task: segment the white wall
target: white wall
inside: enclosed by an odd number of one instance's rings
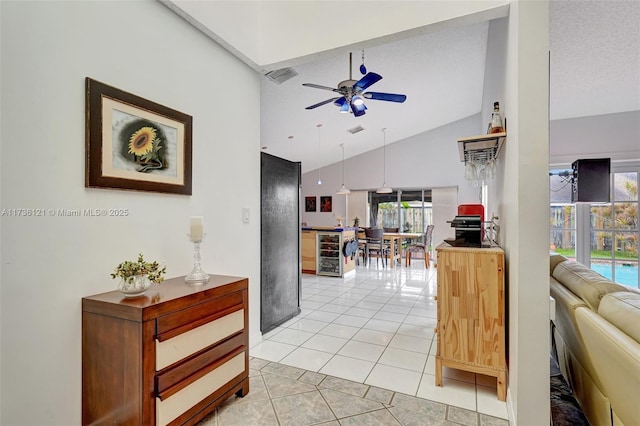
[[[614,161],[621,161],[640,160],[640,110],[628,112],[570,119],[554,120],[550,122],[550,164],[570,164],[577,159],[592,158],[610,158]]]
[[[166,260],[169,277],[183,275],[191,269],[192,248],[187,239],[188,217],[203,214],[208,237],[203,245],[203,267],[207,272],[250,277],[250,334],[259,333],[260,267],[259,223],[260,141],[259,78],[253,71],[156,1],[128,2],[1,2],[1,102],[2,118],[1,208],[127,208],[128,217],[1,217],[1,329],[1,425],[66,425],[81,424],[81,297],[115,289],[116,282],[108,276],[116,264],[141,252],[149,259]],[[84,188],[85,131],[84,80],[87,76],[193,116],[193,196],[186,196]],[[243,225],[241,215],[243,206],[251,209],[251,222]]]
[[[478,134],[482,123],[480,113],[462,120],[386,146],[386,183],[394,189],[427,188],[458,186],[458,203],[476,203],[480,201],[478,188],[474,188],[472,184],[464,179],[464,163],[460,161],[457,145],[457,138]],[[374,190],[382,185],[383,177],[383,147],[345,160],[345,185],[351,190]],[[346,205],[345,196],[335,194],[342,182],[342,163],[337,163],[321,169],[322,185],[317,185],[318,170],[302,174],[302,196],[333,195],[333,212],[344,217]],[[335,223],[333,214],[325,213],[303,213],[301,220],[311,226],[330,226]]]
[[[505,100],[505,115],[509,116],[507,138],[504,153],[499,162],[497,182],[501,184],[497,199],[502,235],[500,240],[507,257],[508,343],[509,377],[508,397],[511,421],[518,425],[550,425],[549,394],[549,313],[548,240],[549,218],[548,160],[549,156],[548,127],[548,48],[548,1],[513,0],[511,4],[509,16]]]

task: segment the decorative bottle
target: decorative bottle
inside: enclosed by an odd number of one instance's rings
[[[488,133],[499,133],[504,132],[503,121],[500,112],[499,106],[499,102],[495,101],[494,104],[494,110],[492,114],[490,128]]]

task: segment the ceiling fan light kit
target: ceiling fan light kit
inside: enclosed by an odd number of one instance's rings
[[[378,100],[391,102],[402,103],[406,100],[406,95],[380,92],[365,92],[366,89],[382,79],[382,76],[373,72],[366,72],[366,68],[364,65],[364,53],[363,56],[363,63],[360,67],[360,71],[365,75],[359,80],[352,79],[352,55],[350,52],[349,57],[349,79],[339,82],[336,88],[310,83],[303,83],[303,86],[332,91],[342,95],[337,97],[331,98],[309,106],[304,109],[310,110],[326,104],[332,103],[340,108],[341,113],[351,112],[356,117],[364,115],[367,108],[364,103],[364,99]]]

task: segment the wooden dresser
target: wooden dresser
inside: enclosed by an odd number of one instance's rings
[[[154,285],[143,297],[127,299],[115,291],[82,298],[82,424],[155,425],[195,424],[233,394],[244,396],[249,392],[248,365],[248,278],[212,275],[208,284],[196,286],[186,284],[183,277],[169,279],[158,285]]]
[[[497,377],[497,399],[504,401],[506,397],[507,375],[505,344],[505,311],[504,252],[500,247],[484,248],[454,247],[444,244],[437,247],[437,319],[436,386],[442,386],[442,366]]]

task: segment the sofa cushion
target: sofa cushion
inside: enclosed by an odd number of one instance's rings
[[[551,253],[550,256],[550,274],[552,274],[555,268],[558,264],[567,260],[568,260],[565,256],[555,253]]]
[[[636,341],[640,342],[640,294],[629,292],[617,292],[605,295],[601,301],[598,310],[599,315],[607,320]]]
[[[627,287],[615,283],[583,265],[574,261],[567,260],[558,264],[553,271],[552,276],[584,301],[592,310],[597,311],[600,301],[605,294],[615,292],[625,291]]]

